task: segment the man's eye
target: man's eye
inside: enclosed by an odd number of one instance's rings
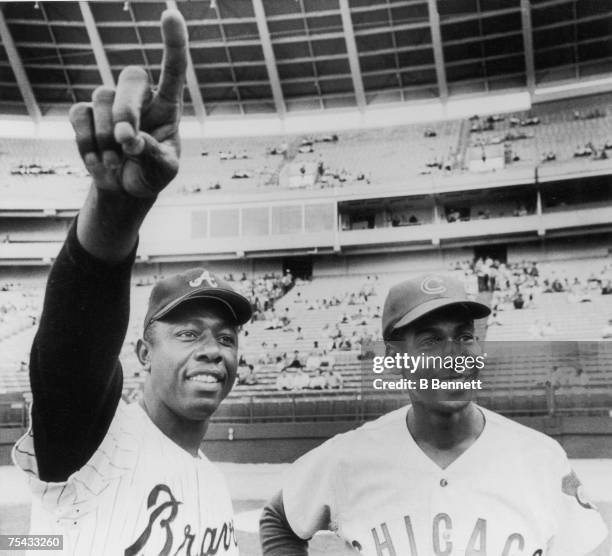
[[[473,334],[467,333],[459,336],[458,339],[461,343],[465,344],[469,344],[474,342],[475,338]]]
[[[184,339],[192,339],[197,337],[197,335],[195,331],[191,330],[182,330],[177,333],[177,337]]]
[[[233,336],[229,335],[221,335],[218,340],[221,344],[229,346],[233,346],[236,344],[236,340]]]
[[[431,347],[435,346],[439,344],[441,340],[439,337],[427,337],[429,338],[424,338],[420,341],[420,345],[423,347]]]

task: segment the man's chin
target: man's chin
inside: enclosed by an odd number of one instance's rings
[[[445,392],[446,395],[434,398],[424,398],[420,397],[412,402],[423,406],[426,410],[438,413],[451,414],[462,410],[470,404],[473,400],[473,396],[466,392],[456,393],[456,396],[448,396],[448,392]]]
[[[204,400],[200,399],[189,404],[182,411],[183,416],[189,420],[194,421],[201,421],[208,420],[217,411],[222,400],[216,399],[208,399]]]

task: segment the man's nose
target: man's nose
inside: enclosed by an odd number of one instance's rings
[[[218,344],[213,335],[205,335],[198,344],[194,353],[195,359],[204,360],[212,362],[219,362],[221,359],[221,352]]]
[[[454,357],[463,354],[464,350],[462,343],[454,338],[449,337],[443,342],[442,351],[443,356],[449,355]]]

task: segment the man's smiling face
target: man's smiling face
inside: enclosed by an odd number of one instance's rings
[[[388,354],[405,353],[411,356],[440,356],[443,360],[448,357],[469,356],[475,357],[483,353],[474,334],[474,322],[470,315],[458,306],[450,306],[432,312],[395,332],[393,340],[387,343]],[[413,373],[409,373],[404,377],[416,380],[419,387],[421,378],[428,379],[428,388],[412,390],[409,393],[412,403],[421,405],[430,410],[447,413],[457,411],[466,406],[473,399],[473,391],[460,389],[454,390],[431,390],[431,379],[462,381],[476,379],[479,370],[473,369],[460,372],[437,365],[429,365]]]
[[[238,330],[233,317],[226,306],[218,301],[196,299],[179,306],[162,319],[151,324],[153,329],[147,331],[139,349],[139,356],[150,372],[149,378],[152,395],[172,413],[179,418],[198,421],[208,419],[231,390],[235,380],[237,370]]]

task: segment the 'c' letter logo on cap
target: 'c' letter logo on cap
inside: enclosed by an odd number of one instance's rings
[[[423,280],[420,287],[421,291],[427,294],[439,294],[444,293],[447,289],[442,278],[436,277],[428,277]]]
[[[212,287],[218,287],[218,284],[212,275],[207,271],[203,271],[201,275],[197,278],[193,280],[189,281],[189,285],[193,287],[198,287],[205,281]]]

